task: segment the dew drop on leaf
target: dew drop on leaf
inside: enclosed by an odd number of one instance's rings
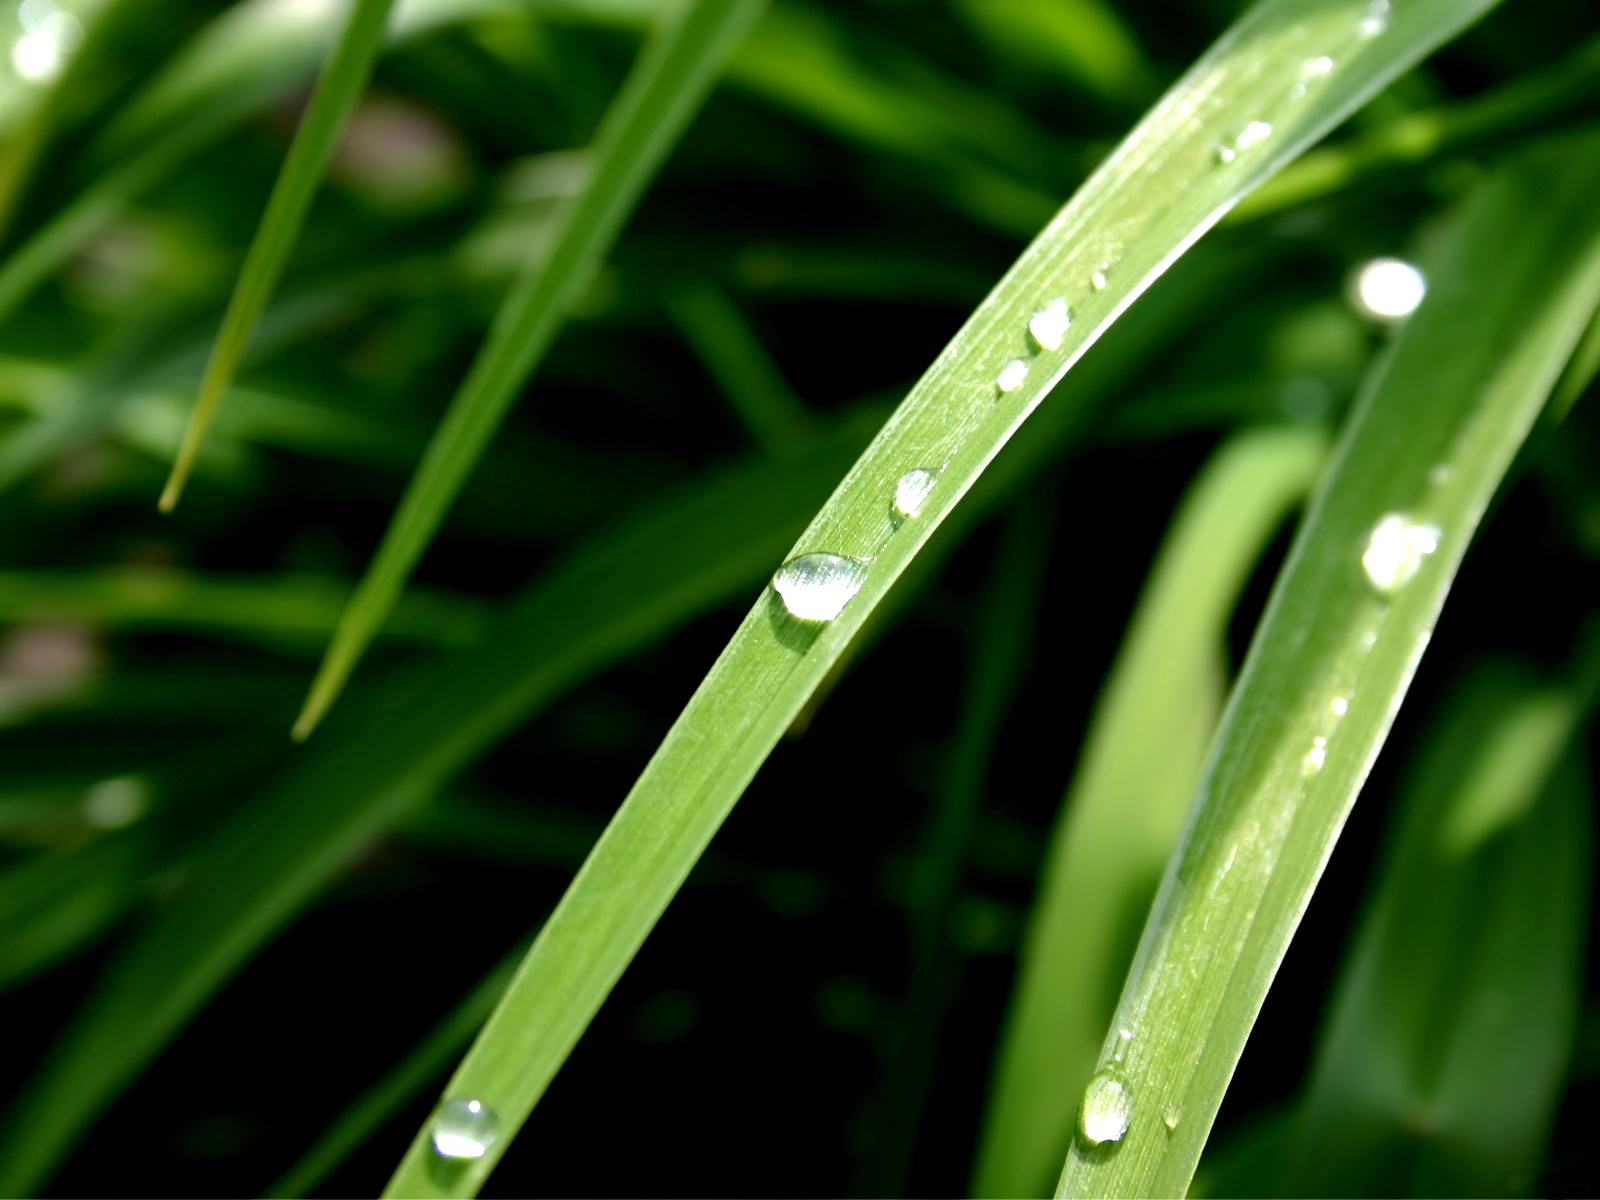
[[[1019,358],[1008,363],[1002,369],[996,379],[996,385],[1001,393],[1008,393],[1020,387],[1026,379],[1028,372],[1028,364]]]
[[[475,1099],[450,1099],[441,1104],[434,1114],[430,1128],[430,1136],[435,1152],[442,1158],[454,1161],[480,1159],[495,1144],[499,1133],[499,1118],[492,1109]]]
[[[1028,329],[1030,335],[1040,348],[1051,351],[1058,350],[1071,323],[1071,312],[1065,300],[1059,298],[1052,301],[1044,308],[1035,313],[1029,322]]]
[[[1119,1073],[1108,1068],[1097,1072],[1086,1086],[1081,1103],[1079,1118],[1079,1132],[1084,1141],[1092,1146],[1119,1141],[1125,1134],[1130,1124],[1133,1111],[1133,1099],[1129,1084]]]
[[[830,621],[837,617],[846,605],[860,590],[866,578],[866,566],[858,560],[830,553],[808,553],[787,561],[773,577],[772,586],[791,616],[808,621]]]
[[[903,474],[897,482],[892,503],[892,515],[897,521],[917,516],[937,482],[938,472],[930,468],[916,468]]]
[[[1381,518],[1373,530],[1362,558],[1362,565],[1368,581],[1378,593],[1386,598],[1394,596],[1416,575],[1423,562],[1438,546],[1441,531],[1434,525],[1415,522],[1405,515],[1390,513]]]

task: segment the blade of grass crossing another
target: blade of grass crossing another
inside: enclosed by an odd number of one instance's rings
[[[594,146],[592,176],[562,211],[551,248],[516,285],[501,306],[486,341],[451,404],[401,502],[377,552],[343,616],[294,729],[295,738],[305,738],[325,714],[392,607],[409,576],[531,371],[542,357],[598,260],[605,254],[651,178],[708,93],[727,54],[764,8],[766,0],[688,0],[676,6],[650,39],[605,118]]]
[[[1236,600],[1274,529],[1309,490],[1325,458],[1326,438],[1319,430],[1283,429],[1248,432],[1223,445],[1197,479],[1173,521],[1096,709],[1058,827],[1047,855],[1002,1043],[975,1178],[976,1196],[1040,1195],[1049,1188],[1070,1137],[1078,1096],[1059,1081],[1088,1075],[1132,953],[1138,925],[1177,837],[1223,703],[1226,630]]]
[[[665,739],[541,933],[509,991],[450,1084],[450,1096],[472,1098],[499,1112],[501,1139],[441,1185],[430,1173],[430,1134],[421,1130],[389,1186],[392,1195],[475,1194],[759,766],[918,551],[1067,369],[1137,296],[1232,205],[1402,70],[1492,5],[1422,0],[1394,12],[1381,29],[1364,22],[1370,6],[1338,0],[1271,0],[1252,9],[1161,101],[1029,248],[932,365],[797,543],[796,552],[825,552],[867,563],[854,596],[828,623],[794,618],[771,590],[759,598]],[[888,509],[902,475],[915,468],[937,470],[936,482],[914,517],[896,523]],[[1306,81],[1304,63],[1327,59]]]
[[[1429,294],[1369,382],[1272,596],[1232,698],[1190,821],[1164,879],[1102,1053],[1103,1066],[1086,1087],[1085,1125],[1069,1151],[1057,1194],[1068,1196],[1181,1194],[1187,1186],[1250,1028],[1341,828],[1400,705],[1474,530],[1600,300],[1600,135],[1550,143],[1499,172],[1474,195],[1430,275]]]
[[[338,136],[365,86],[382,39],[392,0],[352,0],[349,15],[333,53],[319,79],[272,192],[234,290],[200,384],[195,406],[176,460],[158,505],[166,513],[174,508],[209,427],[232,379],[257,321],[289,257]]]

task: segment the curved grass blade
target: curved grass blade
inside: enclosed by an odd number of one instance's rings
[[[1233,606],[1273,531],[1309,490],[1325,458],[1326,439],[1318,430],[1286,429],[1243,433],[1219,450],[1190,489],[1163,544],[1095,712],[1059,825],[1047,854],[1002,1042],[975,1177],[975,1196],[1039,1195],[1049,1188],[1071,1135],[1078,1096],[1059,1081],[1089,1075],[1134,947],[1137,917],[1146,909],[1177,836],[1221,709],[1225,682],[1222,657]]]
[[[558,220],[549,252],[516,286],[503,303],[487,339],[444,418],[334,636],[293,732],[297,739],[306,737],[328,710],[378,628],[523,384],[556,334],[574,298],[616,236],[648,182],[709,91],[726,54],[763,9],[765,0],[685,0],[650,39],[605,119],[596,140],[591,176]]]
[[[1248,1033],[1340,829],[1399,707],[1474,530],[1600,299],[1600,135],[1550,143],[1493,176],[1467,207],[1430,278],[1430,292],[1368,385],[1276,587],[1236,688],[1181,843],[1170,862],[1103,1051],[1134,1104],[1125,1137],[1093,1147],[1080,1136],[1069,1151],[1058,1195],[1181,1194],[1187,1186]]]
[[[1527,1194],[1551,1130],[1582,997],[1592,833],[1582,748],[1576,737],[1596,687],[1544,686],[1520,669],[1481,669],[1457,695],[1403,797],[1392,852],[1336,990],[1289,1160],[1295,1165],[1289,1193],[1430,1195],[1474,1195],[1490,1180],[1496,1194]]]
[[[228,389],[257,320],[281,274],[296,241],[338,136],[364,88],[381,42],[392,0],[352,0],[347,21],[315,88],[277,180],[233,292],[205,370],[188,428],[159,502],[162,512],[170,512],[175,506],[215,413]]]
[[[678,496],[667,497],[579,550],[530,587],[480,646],[392,685],[378,705],[352,704],[286,776],[241,803],[194,858],[183,891],[130,940],[0,1126],[0,1195],[30,1193],[86,1128],[233,971],[371,839],[392,825],[474,755],[586,677],[752,585],[855,456],[882,416],[870,412],[820,440],[802,457],[777,463],[766,459],[720,473]]]
[[[918,383],[794,548],[870,562],[856,595],[830,623],[792,618],[773,592],[763,593],[678,719],[542,932],[517,978],[450,1085],[453,1095],[474,1097],[498,1111],[504,1136],[482,1158],[464,1165],[447,1186],[462,1195],[475,1193],[761,763],[931,534],[1067,369],[1137,295],[1233,204],[1406,66],[1490,6],[1442,1],[1407,5],[1379,29],[1367,5],[1333,0],[1271,0],[1255,8],[1174,87],[1017,262]],[[426,1130],[420,1132],[389,1185],[392,1195],[435,1195]],[[888,508],[902,474],[916,467],[939,469],[938,481],[915,518],[894,525]],[[1039,324],[1030,344],[1030,320],[1056,301]]]

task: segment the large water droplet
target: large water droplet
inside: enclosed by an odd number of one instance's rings
[[[437,1154],[448,1160],[475,1160],[481,1158],[497,1141],[499,1133],[499,1119],[492,1109],[475,1099],[451,1099],[441,1104],[434,1114],[430,1132],[432,1143]]]
[[[1440,533],[1437,526],[1415,522],[1403,514],[1387,514],[1374,527],[1361,562],[1369,582],[1384,597],[1393,596],[1416,575],[1426,557],[1437,549]]]
[[[1272,134],[1272,126],[1264,121],[1252,121],[1216,147],[1215,156],[1218,162],[1223,164],[1232,163],[1239,154],[1250,147],[1263,141]]]
[[[1008,393],[1022,386],[1028,374],[1028,364],[1024,360],[1015,359],[1005,365],[998,374],[996,381],[996,385],[1001,393]]]
[[[811,553],[796,557],[783,565],[773,577],[772,585],[790,614],[799,619],[811,621],[828,621],[836,618],[846,605],[860,590],[866,578],[866,566],[857,560],[830,553]]]
[[[1110,1069],[1104,1069],[1096,1073],[1085,1088],[1079,1113],[1079,1133],[1090,1146],[1118,1141],[1124,1136],[1130,1124],[1133,1110],[1133,1099],[1129,1084],[1119,1073]]]
[[[1357,32],[1360,37],[1367,39],[1378,37],[1388,29],[1390,18],[1390,0],[1372,0],[1357,26]]]
[[[903,474],[897,483],[892,504],[892,515],[897,521],[917,516],[926,500],[933,490],[938,478],[938,472],[930,468],[917,468]]]
[[[1044,308],[1035,313],[1030,320],[1028,328],[1030,336],[1042,349],[1053,351],[1060,348],[1066,332],[1071,324],[1071,312],[1065,300],[1059,298],[1052,301]]]

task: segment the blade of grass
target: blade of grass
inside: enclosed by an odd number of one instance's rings
[[[1392,722],[1477,524],[1600,299],[1600,136],[1554,142],[1496,174],[1469,203],[1430,278],[1429,294],[1369,382],[1281,575],[1232,697],[1184,836],[1167,869],[1103,1053],[1122,1055],[1118,1070],[1135,1109],[1124,1138],[1092,1147],[1080,1137],[1069,1150],[1058,1195],[1180,1194],[1187,1186],[1246,1037],[1340,829]],[[1414,577],[1391,576],[1393,542],[1403,535]]]
[[[597,134],[589,179],[559,217],[550,250],[504,301],[487,339],[444,418],[340,624],[294,728],[294,737],[304,739],[328,710],[384,618],[523,384],[543,355],[597,261],[605,254],[649,181],[709,91],[725,56],[762,10],[765,0],[688,0],[673,9],[645,47]]]
[[[187,430],[158,504],[162,512],[174,509],[207,431],[233,379],[244,349],[290,255],[337,139],[365,86],[381,42],[392,0],[354,0],[336,45],[320,76],[291,145],[246,258],[209,357]]]
[[[1496,1193],[1527,1195],[1552,1126],[1581,1000],[1592,830],[1578,734],[1595,690],[1597,661],[1591,646],[1588,680],[1569,686],[1542,685],[1524,670],[1483,668],[1459,690],[1402,797],[1393,847],[1333,999],[1289,1160],[1294,1165],[1288,1193],[1468,1195],[1493,1180]]]
[[[474,1195],[758,767],[916,553],[1064,372],[1140,292],[1234,203],[1400,71],[1490,5],[1422,2],[1397,10],[1381,34],[1363,22],[1368,6],[1339,0],[1270,0],[1256,7],[1174,87],[1025,253],[922,378],[795,547],[798,552],[828,552],[870,563],[855,597],[826,625],[792,619],[772,591],[762,594],[660,747],[542,932],[517,978],[449,1086],[452,1095],[475,1097],[498,1112],[503,1136],[480,1159],[464,1164],[446,1185],[455,1194]],[[1079,308],[1072,326],[1037,357],[1018,386],[999,389],[1003,369],[1029,353],[1028,325],[1035,310],[1057,299]],[[901,474],[914,467],[940,468],[939,481],[916,518],[894,527],[887,510]],[[389,1185],[390,1195],[436,1195],[428,1130],[418,1134]],[[1304,81],[1302,63],[1327,58],[1327,69]]]
[[[1223,445],[1191,487],[1165,539],[1099,701],[1045,862],[1001,1047],[973,1184],[976,1196],[1032,1196],[1048,1189],[1071,1135],[1078,1096],[1059,1081],[1089,1075],[1134,947],[1137,926],[1177,837],[1223,702],[1222,656],[1233,606],[1272,533],[1309,490],[1325,457],[1326,439],[1319,431],[1290,429],[1248,432]]]

